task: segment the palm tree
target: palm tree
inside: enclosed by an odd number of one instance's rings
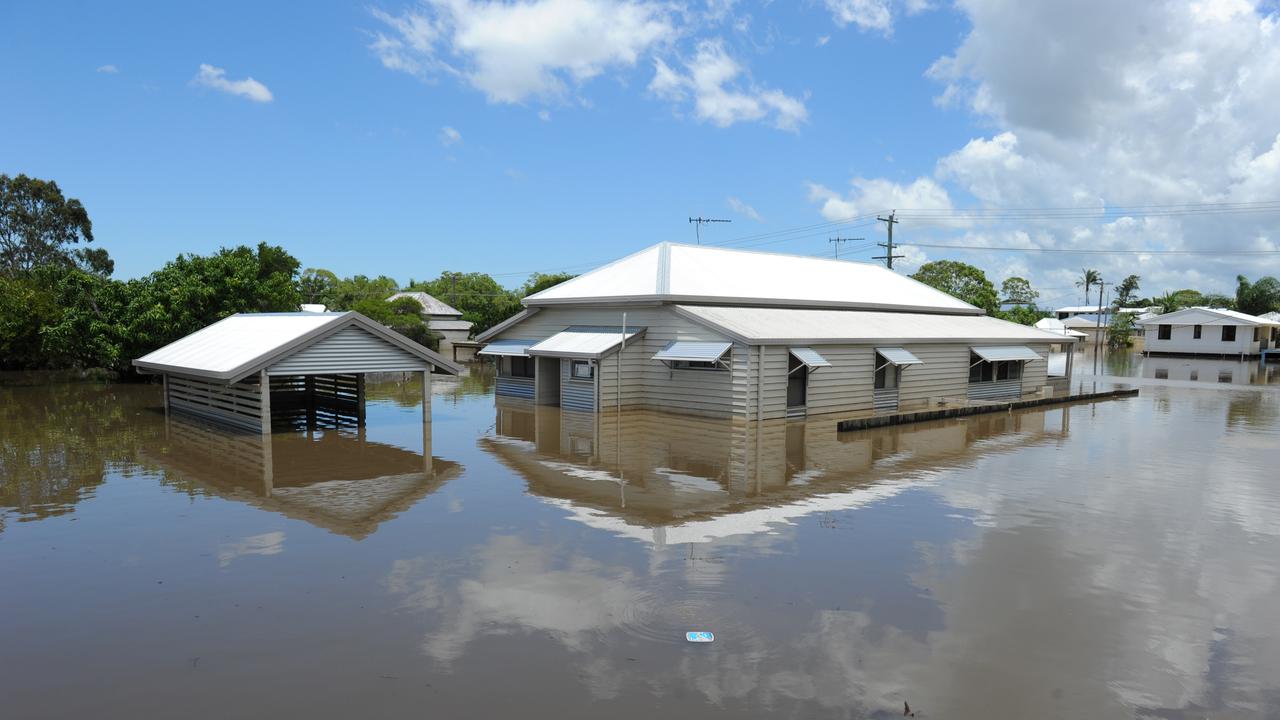
[[[1102,279],[1099,271],[1095,269],[1082,269],[1082,274],[1075,284],[1078,287],[1083,287],[1086,306],[1089,301],[1089,294],[1090,290],[1093,285],[1101,285]]]
[[[1177,294],[1166,291],[1161,297],[1153,298],[1154,303],[1158,309],[1158,314],[1166,314],[1174,312],[1181,309],[1181,301]]]

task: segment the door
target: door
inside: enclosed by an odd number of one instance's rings
[[[789,360],[787,394],[787,408],[805,407],[807,403],[807,383],[808,367],[802,363],[793,355],[789,355]]]

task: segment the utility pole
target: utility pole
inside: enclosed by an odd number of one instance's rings
[[[877,216],[877,221],[887,222],[887,243],[876,243],[880,246],[886,248],[886,256],[874,256],[872,259],[884,259],[888,269],[893,269],[893,259],[905,257],[902,255],[894,255],[893,226],[899,222],[896,218],[896,209],[890,213],[888,218]]]
[[[851,241],[860,242],[865,240],[865,238],[843,238],[838,236],[834,238],[829,238],[829,243],[832,243],[834,247],[834,257],[838,260],[838,252],[840,244]]]
[[[695,231],[698,244],[700,244],[700,229],[701,225],[709,223],[728,223],[733,221],[725,219],[704,218],[700,216],[696,218],[690,216],[688,220],[690,224],[695,224]]]
[[[1103,305],[1103,294],[1106,283],[1099,281],[1099,295],[1097,312],[1095,315],[1095,338],[1094,369],[1095,383],[1097,378],[1099,356],[1101,350],[1102,340],[1101,325]]]

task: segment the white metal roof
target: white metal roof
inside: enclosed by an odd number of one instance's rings
[[[1274,323],[1280,324],[1280,312],[1274,311],[1260,315],[1259,317],[1265,320],[1268,320]]]
[[[655,360],[666,361],[715,362],[731,349],[732,342],[672,341],[651,358]]]
[[[824,367],[831,367],[830,363],[816,351],[808,347],[791,347],[789,350],[790,354],[811,370]]]
[[[449,319],[430,319],[427,324],[429,329],[438,330],[465,330],[469,331],[473,325],[472,321]]]
[[[900,347],[876,347],[875,351],[881,355],[890,363],[897,366],[904,366],[918,364],[923,364],[923,361],[905,349]]]
[[[528,348],[528,355],[533,356],[547,356],[591,359],[600,357],[618,347],[623,340],[623,328],[619,326],[572,326]],[[643,333],[646,329],[642,327],[626,327],[626,337],[628,341]]]
[[[998,361],[1028,361],[1041,359],[1041,356],[1026,346],[975,346],[971,350],[985,360],[993,362]]]
[[[538,342],[534,340],[510,339],[495,340],[478,351],[477,354],[483,355],[502,356],[511,356],[528,357],[528,348]]]
[[[358,313],[297,313],[249,313],[232,315],[134,360],[133,364],[143,371],[177,374],[229,382],[236,382],[346,327],[356,325],[418,356],[433,366],[455,375],[462,369],[444,358]]]
[[[416,300],[422,305],[426,314],[430,315],[455,316],[460,317],[463,313],[455,308],[427,293],[419,291],[399,292],[387,298],[388,303],[405,296]]]
[[[1108,306],[1088,305],[1080,306],[1067,306],[1056,309],[1055,312],[1060,313],[1095,313],[1108,311]]]
[[[678,313],[739,340],[753,344],[881,344],[921,342],[1062,342],[1061,335],[991,317],[843,310],[761,308],[680,305],[675,308]]]
[[[1200,307],[1192,307],[1139,320],[1134,324],[1143,325],[1174,324],[1181,325],[1209,324],[1224,325],[1274,325],[1280,322],[1263,317],[1255,316],[1228,309]]]
[[[1096,314],[1078,314],[1061,321],[1066,328],[1074,328],[1078,327],[1093,328],[1098,326],[1105,327],[1109,325],[1109,318],[1104,314],[1102,315]]]
[[[661,243],[525,298],[523,302],[530,307],[563,304],[659,302],[788,307],[832,307],[901,310],[971,315],[982,314],[981,310],[947,294],[875,264],[743,250]]]

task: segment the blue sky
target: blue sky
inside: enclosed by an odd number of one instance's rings
[[[827,253],[836,232],[883,240],[881,227],[825,228],[767,245],[747,237],[895,208],[1019,207],[1260,201],[1280,198],[1280,113],[1266,88],[1219,89],[1221,76],[1256,63],[1255,83],[1276,76],[1274,10],[1239,2],[1210,18],[1221,26],[1186,39],[1188,26],[1205,26],[1203,3],[1132,19],[1150,46],[1135,52],[1133,37],[1105,31],[1106,3],[1081,3],[1073,18],[1057,17],[1052,4],[1013,10],[987,0],[948,4],[892,0],[831,0],[793,3],[530,0],[520,3],[430,0],[415,2],[273,4],[269,3],[7,3],[0,7],[0,89],[11,111],[0,114],[0,171],[53,179],[89,208],[98,240],[116,258],[118,277],[143,275],[179,253],[261,241],[284,245],[307,266],[408,279],[433,277],[444,269],[486,271],[515,286],[529,270],[579,269],[662,240],[693,241],[690,214],[734,219],[705,231],[709,240],[805,254]],[[999,246],[1195,248],[1214,241],[1192,220],[1136,217],[1065,223],[902,223],[899,238]],[[1001,251],[975,253],[922,248],[909,251],[905,269],[929,259],[955,257],[979,264],[995,279],[1022,273],[1056,294],[1086,262],[1118,277],[1135,263],[1163,286],[1229,287],[1235,272],[1274,268],[1274,255],[1214,265],[1184,258],[1099,258]],[[1176,102],[1237,102],[1221,127],[1188,127],[1176,113]],[[1182,143],[1194,128],[1228,146],[1147,160],[1140,150],[1157,138]],[[1276,215],[1237,220],[1241,248],[1277,250]],[[1147,70],[1170,75],[1139,89],[1091,79],[1106,74],[1126,78]],[[1180,49],[1156,40],[1165,32],[1211,68],[1168,66]],[[1229,157],[1207,171],[1199,165],[1210,154]],[[1228,54],[1215,40],[1229,36],[1240,46]]]

